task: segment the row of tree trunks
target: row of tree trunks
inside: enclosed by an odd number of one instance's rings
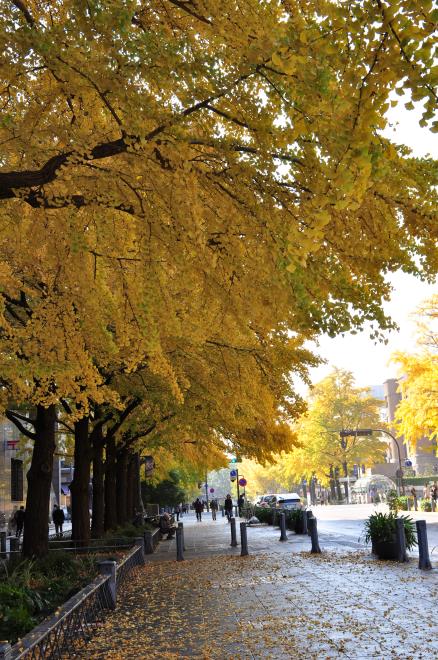
[[[143,510],[140,485],[140,459],[138,453],[132,453],[127,446],[117,447],[113,431],[105,437],[103,430],[103,420],[95,420],[92,431],[90,418],[85,416],[74,423],[74,478],[70,485],[72,513],[72,539],[85,546],[90,542],[90,486],[91,464],[93,468],[92,483],[93,490],[91,534],[96,538],[101,537],[104,532],[132,520],[136,511]],[[20,420],[18,415],[8,410],[8,416],[21,432],[34,441],[31,463],[27,476],[28,483],[23,543],[23,554],[27,557],[41,557],[48,553],[48,529],[50,513],[50,500],[56,439],[57,410],[55,404],[45,407],[37,405],[34,419],[28,419],[35,429],[31,432]]]

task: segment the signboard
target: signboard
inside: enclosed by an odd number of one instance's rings
[[[209,492],[212,493],[216,492],[215,491],[215,489],[214,488],[210,488]]]
[[[407,459],[404,461],[405,467],[409,468],[413,465],[411,460]]]
[[[19,442],[19,440],[6,440],[5,443],[5,448],[8,450],[17,450]]]
[[[237,477],[238,472],[236,471],[238,470],[231,470],[230,473],[230,479],[231,481],[235,481]]]
[[[238,482],[240,486],[245,487],[247,484],[247,480],[244,478],[239,479],[239,482]]]

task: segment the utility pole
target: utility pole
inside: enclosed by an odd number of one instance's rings
[[[209,508],[208,491],[208,480],[207,482],[208,477],[208,473],[206,473],[205,476],[205,484],[206,502],[207,512],[209,512]]]

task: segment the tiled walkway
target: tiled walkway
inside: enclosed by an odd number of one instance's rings
[[[313,660],[335,659],[430,660],[438,657],[438,628],[437,624],[438,578],[436,570],[426,573],[418,571],[415,560],[405,564],[375,561],[366,550],[350,548],[348,554],[327,550],[321,555],[309,555],[310,539],[290,534],[288,543],[279,542],[279,532],[270,528],[248,528],[250,557],[240,557],[240,548],[230,548],[229,526],[224,520],[196,522],[191,517],[184,519],[186,543],[186,561],[175,562],[175,541],[162,541],[157,552],[130,580],[115,612],[109,616],[100,633],[90,643],[81,657],[106,659],[175,658],[223,659],[227,658]]]

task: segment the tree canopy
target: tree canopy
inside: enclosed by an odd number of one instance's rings
[[[438,437],[438,327],[438,294],[433,296],[419,307],[417,315],[418,327],[418,351],[414,353],[395,353],[394,360],[398,363],[400,375],[399,386],[402,395],[402,399],[396,409],[397,428],[413,448],[424,435],[436,441]]]
[[[393,324],[381,309],[390,291],[384,275],[400,268],[430,279],[438,269],[436,161],[417,158],[382,135],[394,90],[424,104],[421,124],[434,132],[437,72],[433,54],[436,13],[432,2],[368,0],[350,4],[321,0],[246,0],[186,0],[39,1],[11,0],[0,6],[0,143],[0,350],[2,407],[15,402],[37,406],[38,413],[61,404],[70,424],[90,416],[100,434],[110,414],[117,443],[127,431],[136,450],[194,442],[199,453],[223,451],[225,438],[243,453],[263,460],[295,443],[291,426],[306,407],[293,386],[293,374],[307,378],[307,368],[317,360],[305,348],[305,341],[323,331],[333,335],[371,323],[374,338]],[[49,451],[30,469],[36,475],[51,464]],[[47,447],[42,433],[34,446]],[[47,424],[56,420],[53,408]],[[35,432],[42,428],[37,414]]]

